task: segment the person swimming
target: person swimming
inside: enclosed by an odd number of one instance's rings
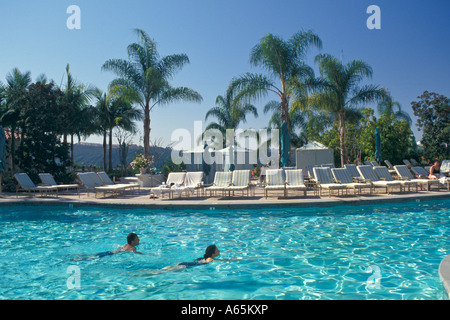
[[[161,269],[145,270],[150,272],[148,272],[139,276],[143,276],[153,274],[159,274],[164,272],[182,270],[191,267],[203,265],[210,263],[217,260],[228,261],[241,260],[240,258],[232,259],[216,259],[216,257],[220,256],[220,252],[216,245],[211,245],[206,248],[204,256],[200,258],[198,258],[191,262],[182,262],[175,265],[165,267]]]
[[[176,265],[179,266],[189,267],[196,266],[206,264],[211,262],[214,261],[214,258],[220,255],[220,252],[216,245],[211,245],[206,248],[204,256],[202,258],[198,258],[192,262],[182,262]]]
[[[127,237],[127,244],[126,244],[115,250],[103,252],[98,253],[92,256],[85,257],[81,258],[75,258],[72,260],[81,260],[99,258],[112,255],[121,252],[131,252],[139,254],[143,254],[135,249],[139,245],[140,241],[139,237],[134,233],[129,233]]]

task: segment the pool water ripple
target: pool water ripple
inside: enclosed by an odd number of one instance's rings
[[[350,206],[326,208],[229,209],[203,210],[188,209],[175,211],[148,209],[34,207],[0,207],[0,273],[0,299],[297,299],[446,299],[437,271],[440,262],[450,251],[449,199],[430,202]],[[218,261],[199,267],[153,275],[145,274],[146,270],[158,269],[184,261],[190,261],[202,255],[206,246],[214,242],[222,252],[221,258],[243,258],[236,261]],[[140,235],[141,243],[138,249],[145,255],[123,253],[92,260],[72,261],[74,257],[115,249],[122,245],[129,231]],[[67,288],[68,266],[79,266],[81,283],[80,288]]]

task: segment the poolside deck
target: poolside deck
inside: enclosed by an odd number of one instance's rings
[[[360,204],[427,200],[441,198],[450,198],[450,192],[444,189],[434,189],[430,191],[385,193],[380,189],[373,194],[365,193],[361,195],[350,194],[342,196],[330,196],[326,193],[320,196],[312,190],[308,190],[306,198],[301,192],[290,192],[287,198],[283,197],[282,191],[270,193],[267,199],[264,195],[264,188],[257,186],[250,196],[235,195],[230,197],[217,195],[212,197],[208,196],[199,196],[195,193],[188,197],[184,196],[180,199],[176,194],[172,200],[166,195],[162,198],[150,198],[150,188],[142,188],[133,194],[128,193],[118,196],[100,196],[96,198],[94,193],[81,192],[80,198],[76,193],[59,192],[58,197],[42,197],[38,195],[29,195],[25,193],[4,193],[0,196],[0,205],[16,204],[43,205],[67,205],[71,204],[75,206],[96,205],[104,206],[145,207],[173,208],[180,207],[247,207],[294,206],[301,207],[345,205],[356,205]]]

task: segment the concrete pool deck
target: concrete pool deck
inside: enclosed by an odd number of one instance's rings
[[[0,197],[0,206],[17,205],[40,205],[71,206],[75,207],[88,206],[117,207],[129,208],[138,207],[156,208],[170,210],[180,208],[229,208],[280,207],[329,207],[339,205],[358,205],[380,203],[399,203],[409,201],[423,201],[450,198],[450,191],[444,189],[427,191],[396,193],[387,194],[378,192],[371,194],[336,196],[329,197],[328,194],[320,196],[309,190],[306,197],[292,192],[288,198],[281,197],[283,192],[274,193],[265,198],[263,188],[257,187],[250,196],[235,196],[231,197],[213,196],[197,196],[196,192],[192,196],[180,198],[176,195],[174,199],[169,199],[166,194],[164,198],[150,199],[150,188],[143,188],[133,194],[126,193],[125,195],[116,197],[101,197],[95,198],[94,192],[89,195],[85,192],[81,192],[79,197],[76,193],[66,193],[60,192],[57,197],[43,197],[36,195],[31,196],[26,193],[3,193]],[[439,267],[439,275],[450,298],[450,254],[441,263]]]

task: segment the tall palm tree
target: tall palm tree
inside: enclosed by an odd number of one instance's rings
[[[316,56],[316,62],[318,62],[321,78],[314,81],[316,92],[312,94],[311,100],[315,108],[334,115],[339,122],[340,148],[342,166],[347,163],[347,151],[345,145],[345,125],[348,114],[353,111],[362,104],[372,102],[381,101],[386,98],[386,90],[374,85],[368,85],[358,86],[359,83],[366,78],[371,78],[373,73],[372,68],[366,63],[360,60],[354,60],[344,65],[341,61],[330,55],[326,54]]]
[[[89,118],[85,118],[88,113],[86,109],[90,107],[89,103],[90,103],[95,94],[97,89],[91,86],[87,86],[77,83],[70,72],[69,64],[66,65],[66,77],[67,79],[65,85],[61,89],[64,93],[63,102],[67,108],[65,113],[66,117],[66,125],[64,135],[64,142],[67,142],[67,136],[70,135],[71,141],[70,140],[71,162],[73,166],[73,156],[74,137],[76,134],[79,138],[83,134],[87,134],[86,130],[86,125],[79,125],[89,123]]]
[[[28,87],[32,82],[31,73],[27,71],[22,73],[18,68],[14,68],[6,77],[6,85],[4,89],[4,92],[6,108],[0,120],[4,126],[8,126],[11,131],[11,148],[10,152],[11,158],[11,169],[14,174],[15,168],[15,134],[17,129],[20,128],[20,117],[21,101]]]
[[[97,121],[99,133],[103,134],[103,145],[104,167],[105,171],[108,171],[107,162],[107,138],[109,135],[109,171],[112,171],[112,146],[113,128],[120,127],[128,131],[134,131],[135,129],[134,120],[142,120],[142,112],[132,107],[133,101],[128,97],[124,95],[120,95],[110,90],[106,93],[99,92],[98,90],[96,95],[97,99],[96,107],[97,111]]]
[[[215,117],[218,122],[212,122],[205,127],[205,131],[211,129],[216,129],[220,131],[225,138],[227,129],[237,130],[239,125],[246,122],[246,118],[248,114],[252,114],[254,117],[258,117],[258,113],[256,107],[249,103],[244,103],[236,99],[236,98],[229,89],[225,95],[226,96],[219,95],[216,99],[216,106],[208,110],[205,116],[205,120],[207,120],[211,117]],[[223,142],[224,145],[219,147],[225,146],[225,139]]]
[[[200,94],[190,88],[184,87],[173,87],[169,84],[169,80],[185,65],[190,62],[186,54],[176,54],[167,56],[160,58],[156,47],[156,43],[149,37],[145,31],[139,29],[135,29],[140,41],[137,43],[133,43],[128,46],[128,52],[129,60],[117,59],[106,60],[101,69],[111,71],[117,74],[120,78],[113,81],[112,85],[116,90],[125,91],[134,96],[144,111],[144,156],[149,159],[150,139],[150,113],[153,108],[158,105],[165,105],[177,101],[186,101],[201,102],[202,98]]]
[[[291,144],[298,146],[300,146],[306,143],[306,139],[305,135],[306,129],[306,123],[307,125],[305,114],[298,108],[289,108],[288,117],[288,121],[289,135],[291,140]],[[268,126],[275,129],[281,130],[280,113],[280,109],[278,101],[271,101],[265,105],[264,109],[264,113],[273,113],[269,121]],[[301,133],[297,133],[299,129]]]
[[[399,102],[393,100],[392,96],[388,93],[385,100],[378,103],[377,108],[378,112],[381,114],[385,114],[389,115],[393,114],[396,119],[401,120],[405,120],[409,125],[410,127],[412,124],[412,120],[408,113],[402,110],[402,108]],[[394,109],[398,109],[395,112]]]
[[[286,41],[279,37],[269,34],[262,38],[258,44],[253,47],[250,56],[250,63],[254,66],[261,67],[269,73],[269,76],[249,73],[234,79],[232,82],[232,86],[241,92],[239,96],[251,99],[260,98],[267,95],[269,93],[273,93],[280,98],[280,123],[286,122],[289,126],[289,110],[291,94],[294,87],[299,87],[308,79],[314,76],[313,69],[305,64],[304,60],[310,47],[314,46],[320,49],[322,46],[322,40],[310,30],[308,31],[300,31],[294,34],[290,39]]]

